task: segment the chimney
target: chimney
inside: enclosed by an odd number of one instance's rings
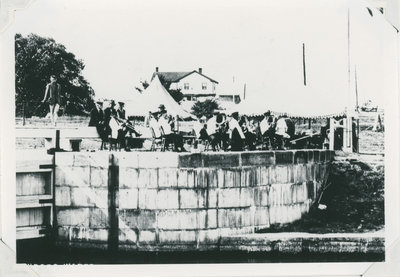
[[[157,73],[159,71],[159,67],[156,67],[155,70]]]
[[[198,70],[199,73],[202,74],[202,69],[201,66]]]

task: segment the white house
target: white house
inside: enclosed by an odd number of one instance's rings
[[[202,73],[202,68],[199,68],[198,71],[194,70],[190,72],[159,72],[158,67],[156,67],[156,70],[153,74],[152,79],[157,75],[163,83],[170,83],[169,89],[180,89],[184,96],[184,100],[192,101],[201,100],[211,97],[215,97],[216,93],[216,86],[218,82],[207,76]]]

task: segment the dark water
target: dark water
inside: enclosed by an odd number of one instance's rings
[[[34,239],[30,240],[22,240],[17,242],[17,263],[36,264],[169,264],[218,263],[283,263],[306,262],[375,262],[384,261],[384,254],[366,254],[322,253],[307,253],[297,254],[254,252],[249,253],[242,251],[225,251],[179,252],[110,252],[106,250],[76,249],[57,247],[53,246],[49,240],[43,239]]]

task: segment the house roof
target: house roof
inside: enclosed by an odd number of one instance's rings
[[[156,75],[157,75],[167,81],[170,82],[175,83],[173,82],[178,82],[182,79],[194,73],[196,73],[210,80],[210,81],[215,83],[218,84],[218,82],[203,74],[195,70],[194,70],[190,72],[154,72],[151,79],[153,80]]]

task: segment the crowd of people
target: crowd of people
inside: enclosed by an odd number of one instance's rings
[[[132,147],[137,148],[142,147],[144,139],[161,139],[163,142],[163,150],[170,148],[174,151],[181,152],[191,151],[185,147],[185,142],[196,149],[199,143],[210,146],[212,151],[218,151],[271,150],[279,150],[288,149],[293,147],[293,141],[300,141],[297,145],[301,145],[301,140],[310,142],[315,135],[304,136],[299,139],[295,134],[295,125],[293,121],[285,115],[277,117],[272,114],[269,111],[264,114],[262,119],[256,118],[249,118],[245,115],[239,116],[239,112],[234,112],[230,114],[226,114],[221,111],[216,110],[211,117],[202,124],[200,129],[187,133],[179,132],[177,127],[178,123],[178,118],[168,113],[164,105],[160,105],[157,111],[150,111],[145,119],[144,125],[151,132],[151,137],[144,138],[136,129],[134,124],[126,118],[126,114],[123,102],[118,102],[118,108],[115,108],[115,101],[111,100],[108,105],[103,106],[103,101],[97,100],[95,108],[91,111],[89,126],[95,126],[102,140],[101,150],[105,148],[108,141],[111,148],[114,145],[120,149],[123,148],[129,152]],[[317,136],[319,147],[322,147],[321,136]]]
[[[270,112],[266,112],[261,120],[257,120],[256,118],[250,119],[246,116],[239,116],[238,112],[227,115],[219,111],[215,111],[212,117],[208,119],[199,133],[199,139],[208,142],[211,146],[213,151],[224,150],[237,151],[263,149],[285,149],[290,148],[290,140],[295,138],[295,125],[287,116],[275,117]]]

